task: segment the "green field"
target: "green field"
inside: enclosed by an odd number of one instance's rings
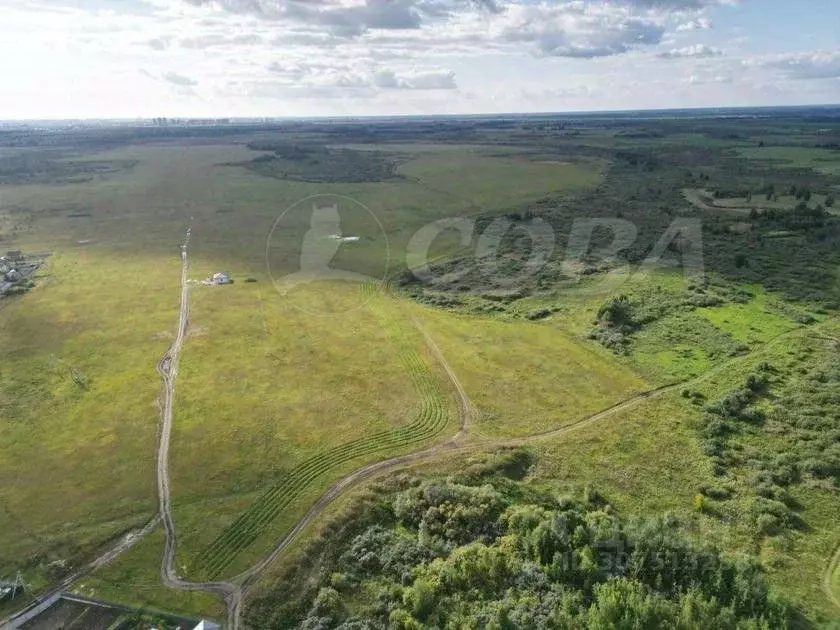
[[[727,141],[728,121],[714,133],[675,123],[580,123],[580,132],[522,120],[509,129],[489,124],[430,137],[424,125],[372,141],[355,127],[298,129],[289,134],[257,129],[226,137],[168,138],[137,136],[106,142],[95,134],[43,171],[0,171],[0,251],[50,252],[31,292],[0,300],[0,569],[0,579],[22,571],[34,589],[43,590],[152,519],[158,510],[155,461],[160,419],[161,379],[155,367],[174,339],[178,317],[179,245],[189,227],[189,322],[177,376],[170,462],[177,574],[188,580],[229,580],[266,556],[333,484],[370,463],[440,447],[397,468],[421,475],[459,474],[510,446],[524,448],[529,462],[506,482],[510,498],[597,488],[624,518],[675,514],[686,539],[713,544],[728,558],[749,557],[760,563],[774,594],[794,605],[804,628],[839,618],[821,585],[839,586],[827,563],[839,543],[834,355],[839,334],[834,318],[840,303],[838,218],[811,212],[833,192],[833,153],[824,148],[754,147],[769,131],[759,126]],[[449,233],[431,243],[430,254],[448,270],[466,270],[458,282],[426,284],[406,273],[406,246],[419,228],[440,218],[471,217],[480,230],[502,214],[520,231],[537,218],[554,229],[558,247],[543,267],[504,291],[472,267],[471,249]],[[159,584],[163,534],[159,527],[122,556],[72,585],[80,594],[223,619],[223,605],[209,594],[172,592]],[[278,599],[276,618],[283,619],[285,582],[296,563],[311,586],[326,578],[307,562],[356,498],[378,484],[400,483],[384,473],[305,522],[302,534],[264,575],[254,593]],[[359,238],[342,246],[332,264],[367,280],[283,284],[304,257],[313,206],[340,204],[341,235]],[[671,268],[643,272],[638,266],[674,218],[699,219],[703,226],[704,280],[673,268],[683,243],[665,249]],[[580,261],[562,259],[573,221],[581,217],[620,217],[636,226],[639,238],[613,259],[598,256],[609,235],[598,233]],[[810,208],[796,210],[795,198],[782,195],[753,216],[727,190],[761,190],[767,184],[812,190]],[[514,230],[499,245],[495,268],[515,271],[531,250]],[[759,371],[770,380],[733,403],[728,397]],[[231,273],[232,285],[210,287],[200,282],[219,270]],[[289,146],[296,141],[308,146],[299,164]],[[459,451],[441,450],[457,433]],[[701,195],[687,205],[684,190]],[[271,150],[279,157],[252,163]]]
[[[739,154],[747,159],[756,160],[766,160],[778,162],[782,167],[797,168],[811,168],[829,175],[835,176],[840,174],[840,152],[835,150],[795,146],[767,146],[759,148],[737,148]]]
[[[303,310],[285,304],[274,290],[262,298],[261,311],[247,305],[262,291],[256,283],[233,286],[222,311],[214,301],[223,295],[198,298],[192,317],[204,336],[185,354],[181,422],[174,435],[173,448],[186,455],[174,465],[176,520],[181,526],[185,564],[195,554],[195,568],[216,578],[233,564],[242,570],[251,564],[233,563],[241,551],[252,561],[301,516],[307,504],[299,498],[323,491],[330,480],[367,462],[419,448],[452,432],[457,419],[450,401],[446,381],[424,348],[421,336],[389,300],[373,291],[366,296],[354,285],[329,287],[329,298],[347,308],[340,327],[329,320],[317,320]],[[247,513],[240,515],[242,495],[258,493]],[[317,302],[325,294],[313,287],[299,290],[311,292],[309,299]],[[219,454],[196,469],[189,464],[215,452]],[[222,330],[239,329],[240,335],[226,338]],[[255,352],[243,355],[238,349],[244,343]],[[210,523],[204,516],[208,511],[215,515]],[[199,369],[213,364],[214,370]]]
[[[474,432],[475,438],[508,438],[557,429],[572,421],[650,388],[646,382],[627,368],[613,363],[607,353],[576,340],[566,332],[538,323],[513,323],[487,318],[452,315],[425,308],[416,310],[418,316],[446,353],[477,410]]]
[[[351,195],[376,213],[389,238],[392,258],[399,264],[406,238],[421,224],[464,208],[458,196],[427,189],[436,183],[431,173],[423,180],[376,184],[314,184],[267,179],[223,164],[248,158],[250,152],[235,145],[159,145],[118,147],[84,159],[134,163],[130,169],[80,184],[29,184],[3,187],[4,222],[18,249],[52,251],[40,285],[24,298],[2,302],[3,386],[3,477],[16,480],[2,488],[3,574],[22,567],[33,585],[40,588],[57,570],[49,562],[74,566],[114,537],[145,523],[156,511],[153,470],[160,384],[154,367],[172,339],[177,309],[177,244],[188,224],[193,230],[191,277],[198,281],[223,268],[239,281],[230,287],[196,287],[178,391],[172,465],[176,519],[180,532],[182,566],[197,574],[242,570],[298,518],[331,480],[367,462],[419,448],[454,431],[457,420],[449,386],[404,311],[381,294],[361,295],[357,285],[317,285],[283,294],[275,290],[265,268],[265,243],[273,222],[292,203],[313,194]],[[523,160],[481,157],[474,164],[534,182],[534,195],[598,181],[585,168],[535,165]],[[261,524],[255,540],[228,543],[227,537],[248,504],[256,515],[268,495],[273,517]],[[272,273],[278,277],[297,257],[284,246],[303,222],[293,218],[272,244]],[[382,272],[381,249],[372,248],[336,261],[375,275]],[[144,555],[132,551],[125,559],[127,574],[143,574]],[[130,582],[103,588],[103,593],[134,592]],[[296,475],[303,475],[290,493],[281,489]],[[74,370],[84,376],[81,386],[70,379]],[[506,198],[489,205],[507,208]],[[311,317],[311,311],[338,316]],[[478,178],[471,184],[483,196]]]
[[[493,156],[475,152],[447,151],[439,153],[419,156],[401,165],[398,172],[423,187],[463,201],[468,207],[485,210],[494,206],[507,207],[534,200],[551,193],[595,186],[599,182],[602,165],[596,162],[589,164],[575,164],[557,160],[543,160],[518,156]]]
[[[0,496],[3,522],[2,573],[22,566],[36,571],[30,577],[42,585],[49,562],[75,562],[122,532],[143,524],[154,514],[154,452],[157,428],[156,399],[161,386],[153,367],[168,345],[165,336],[178,307],[170,292],[177,290],[177,273],[163,260],[140,256],[109,268],[106,258],[95,257],[89,249],[55,253],[46,267],[43,284],[19,300],[5,301],[0,309],[3,360],[0,396],[3,420],[0,431],[5,446],[0,462],[4,482]]]

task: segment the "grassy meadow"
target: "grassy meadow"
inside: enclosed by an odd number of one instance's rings
[[[246,570],[286,534],[329,486],[364,465],[442,443],[459,430],[457,390],[424,339],[420,326],[436,343],[475,408],[464,455],[445,454],[416,470],[456,474],[490,451],[566,426],[659,387],[681,384],[563,434],[524,443],[531,463],[518,483],[549,492],[595,486],[623,516],[674,513],[690,539],[712,543],[729,557],[753,557],[762,562],[773,590],[801,608],[807,626],[840,617],[820,588],[828,559],[840,540],[840,500],[834,479],[804,472],[783,489],[791,526],[771,533],[758,527],[757,496],[767,491],[765,458],[783,469],[785,446],[831,441],[826,429],[802,434],[785,405],[799,391],[811,396],[800,405],[833,417],[830,359],[838,335],[829,289],[820,287],[820,274],[838,272],[828,248],[835,228],[832,217],[793,216],[783,228],[802,240],[801,257],[767,245],[787,217],[753,218],[721,208],[687,203],[681,191],[718,191],[721,205],[740,176],[751,191],[795,168],[792,183],[814,190],[811,206],[829,197],[834,151],[803,147],[756,147],[756,141],[661,124],[661,136],[644,127],[635,138],[622,128],[546,131],[541,122],[522,122],[515,132],[490,126],[468,133],[374,142],[316,130],[295,135],[327,164],[364,164],[369,152],[379,161],[376,182],[327,172],[305,182],[313,161],[284,178],[283,159],[264,159],[260,175],[248,162],[272,151],[248,149],[279,134],[113,143],[66,159],[116,165],[113,171],[78,181],[0,181],[0,250],[50,251],[33,291],[0,304],[0,579],[21,570],[36,590],[47,586],[156,514],[155,459],[161,386],[155,367],[173,339],[178,316],[179,244],[189,226],[190,321],[176,386],[170,469],[179,574],[190,579],[222,579]],[[569,220],[577,216],[622,216],[639,224],[642,240],[677,216],[703,219],[708,280],[702,284],[674,270],[638,271],[626,279],[610,261],[581,260],[579,277],[570,277],[555,258],[532,284],[504,294],[480,286],[416,287],[402,284],[408,241],[419,228],[440,218],[458,217]],[[74,584],[77,592],[131,604],[220,618],[223,606],[211,596],[170,592],[158,583],[163,533],[158,528],[117,560]],[[359,237],[341,248],[331,265],[369,277],[369,282],[283,283],[299,266],[313,206],[339,204],[342,235]],[[749,409],[767,412],[766,421],[731,428],[709,453],[707,408],[742,385],[765,362],[779,370]],[[265,576],[256,591],[269,594],[349,510],[371,483],[337,499]],[[431,244],[435,257],[457,260],[470,252],[448,234]],[[786,270],[764,283],[763,266],[743,254],[761,246]],[[199,281],[218,271],[229,271],[235,284],[209,287]],[[830,470],[833,454],[828,446],[809,470]],[[785,196],[759,207],[796,214]],[[638,264],[652,243],[624,252]]]
[[[835,176],[840,174],[840,152],[831,149],[796,146],[765,146],[758,148],[737,148],[739,154],[747,159],[756,160],[765,160],[777,162],[785,168],[811,168],[824,173]]]
[[[88,249],[54,253],[42,272],[42,284],[18,300],[5,300],[0,308],[0,346],[3,356],[0,384],[0,435],[5,446],[0,457],[2,538],[0,560],[2,575],[22,567],[33,582],[42,585],[62,562],[71,567],[106,542],[148,520],[155,513],[154,464],[160,382],[153,366],[167,348],[172,318],[177,316],[177,270],[168,261],[142,256],[111,265]]]
[[[565,331],[541,323],[500,321],[496,318],[458,315],[422,307],[415,309],[417,316],[443,350],[476,408],[476,416],[472,434],[477,439],[518,437],[559,428],[581,417],[598,411],[635,394],[650,389],[650,385],[631,370],[614,362],[606,351],[581,342]]]
[[[407,239],[423,223],[472,207],[471,194],[486,208],[505,208],[511,201],[481,187],[504,173],[533,186],[532,194],[590,185],[600,176],[584,167],[535,164],[525,159],[476,156],[470,167],[477,177],[459,193],[445,189],[454,181],[437,182],[422,151],[416,178],[387,183],[340,184],[291,182],[262,177],[228,164],[248,158],[253,152],[234,144],[162,144],[115,147],[84,158],[133,164],[129,169],[85,182],[3,185],[0,198],[8,248],[52,252],[35,291],[0,305],[3,356],[2,437],[7,447],[0,458],[2,477],[2,575],[21,568],[35,588],[44,587],[63,568],[75,566],[111,540],[145,523],[156,511],[154,464],[160,382],[154,366],[171,342],[177,317],[178,243],[189,225],[192,229],[190,278],[200,280],[219,270],[229,271],[238,282],[228,287],[193,286],[189,333],[176,392],[176,420],[173,434],[172,481],[183,571],[201,573],[192,562],[250,505],[300,463],[349,442],[407,427],[424,404],[404,361],[419,361],[420,387],[434,387],[443,425],[408,440],[385,440],[384,446],[339,461],[308,484],[245,552],[225,569],[243,570],[298,518],[331,481],[367,462],[408,451],[453,432],[457,421],[451,389],[401,306],[381,295],[364,297],[352,282],[276,291],[266,269],[266,244],[273,224],[286,208],[311,195],[347,195],[369,207],[386,231],[394,264],[400,264]],[[131,575],[150,580],[151,543],[144,543],[114,566],[117,584],[104,577],[94,580],[103,595],[136,594],[130,600],[170,607],[176,600],[132,583]],[[294,267],[308,214],[304,212],[273,232],[269,255],[275,279]],[[381,277],[383,251],[376,242],[368,251],[344,249],[336,264]],[[342,227],[347,233],[375,231],[365,213],[350,213]]]

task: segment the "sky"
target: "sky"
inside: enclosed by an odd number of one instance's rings
[[[840,103],[840,2],[834,0],[311,0],[0,0],[0,120],[95,118],[310,116],[540,112]]]

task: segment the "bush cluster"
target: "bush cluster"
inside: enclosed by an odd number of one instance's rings
[[[770,597],[759,565],[725,560],[713,550],[696,548],[679,535],[678,523],[671,517],[625,521],[593,490],[581,500],[529,496],[522,488],[503,479],[471,486],[448,479],[417,482],[385,499],[394,519],[386,524],[373,524],[341,545],[344,550],[298,602],[296,608],[273,614],[271,593],[254,604],[251,622],[258,627],[350,630],[373,628],[417,629],[424,628],[538,629],[583,628],[779,628],[788,625],[789,608]]]

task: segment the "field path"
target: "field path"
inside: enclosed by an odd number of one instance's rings
[[[234,630],[239,627],[238,612],[241,607],[241,590],[238,585],[230,582],[190,582],[179,578],[174,568],[177,538],[171,511],[171,498],[169,468],[169,456],[170,440],[173,421],[173,405],[179,357],[188,326],[189,304],[188,260],[187,252],[191,232],[188,228],[186,237],[181,246],[181,287],[178,329],[176,337],[168,351],[158,363],[157,370],[163,380],[163,403],[161,409],[161,423],[157,453],[157,483],[159,503],[159,515],[164,525],[165,541],[160,570],[161,579],[167,587],[179,590],[202,591],[220,595],[225,601],[228,613],[228,627]]]
[[[452,439],[452,441],[457,441],[466,436],[474,418],[473,409],[473,405],[457,376],[449,364],[441,351],[428,332],[424,329],[416,318],[412,317],[412,320],[416,328],[421,332],[428,347],[434,357],[446,373],[458,397],[459,415],[460,420],[458,433]]]
[[[427,459],[445,452],[458,452],[474,448],[480,444],[476,443],[466,446],[459,445],[460,440],[466,436],[473,419],[473,405],[462,385],[441,351],[430,335],[420,324],[416,318],[412,318],[414,325],[422,334],[431,353],[446,373],[458,398],[459,418],[459,431],[451,438],[445,442],[420,451],[367,465],[339,479],[313,503],[301,519],[275,545],[271,551],[252,567],[233,578],[234,582],[242,585],[242,596],[267,568],[278,558],[310,523],[322,513],[324,509],[346,490],[364,480],[386,471],[402,466]],[[241,615],[242,599],[237,604],[236,616]]]
[[[171,510],[171,495],[169,469],[169,455],[176,379],[180,354],[187,331],[189,315],[188,249],[190,230],[181,245],[181,291],[178,328],[176,336],[170,348],[158,363],[157,368],[163,383],[163,403],[161,407],[161,425],[157,453],[157,482],[160,518],[164,525],[165,541],[160,570],[161,579],[166,586],[178,590],[202,591],[218,595],[224,599],[227,610],[227,627],[236,630],[241,627],[244,592],[262,573],[332,501],[349,487],[378,473],[437,455],[447,450],[459,451],[458,441],[466,435],[473,418],[473,406],[459,380],[437,345],[415,318],[413,323],[422,334],[431,353],[446,373],[458,398],[459,418],[459,432],[448,441],[418,452],[367,465],[339,479],[315,502],[293,528],[276,543],[270,552],[250,568],[227,581],[192,582],[179,578],[174,567],[177,544],[177,535]]]
[[[41,604],[48,602],[59,595],[75,582],[91,572],[107,564],[132,547],[146,535],[155,529],[159,523],[159,519],[157,515],[151,519],[140,529],[126,534],[112,547],[102,554],[64,578],[61,582],[49,590],[34,598],[32,602],[22,609],[0,620],[0,630],[12,630],[19,627],[36,614],[37,610]]]

